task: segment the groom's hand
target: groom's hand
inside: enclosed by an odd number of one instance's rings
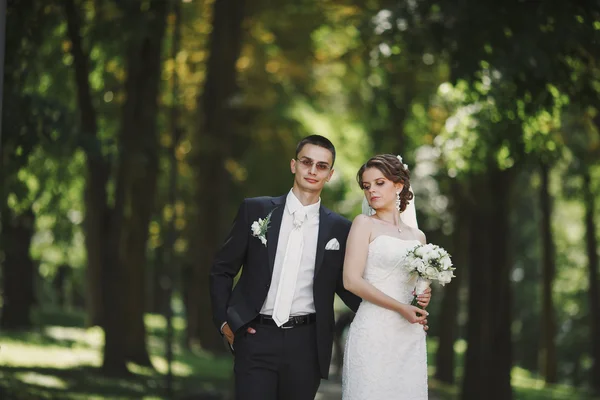
[[[234,341],[234,334],[231,329],[227,323],[225,323],[225,324],[222,328],[222,332],[225,337],[227,340],[230,346],[232,346]]]
[[[226,338],[230,346],[232,346],[234,341],[234,334],[231,329],[227,323],[226,322],[222,329],[223,334]],[[255,334],[256,330],[248,326],[247,331],[250,334]]]

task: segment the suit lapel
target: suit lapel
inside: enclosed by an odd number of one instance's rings
[[[285,201],[287,194],[278,198],[273,199],[272,203],[274,207],[271,217],[270,227],[267,232],[267,244],[269,263],[269,270],[272,275],[274,264],[278,243],[279,236],[283,213],[285,208]]]
[[[332,212],[322,206],[320,207],[319,224],[319,229],[315,262],[315,269],[314,276],[316,277],[321,267],[323,259],[325,248],[327,238],[330,237],[331,227],[332,229],[330,214]]]

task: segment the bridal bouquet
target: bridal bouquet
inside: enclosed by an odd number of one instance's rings
[[[450,256],[446,250],[436,245],[429,244],[416,246],[408,252],[404,260],[404,266],[409,273],[418,275],[415,291],[415,295],[410,305],[418,306],[417,299],[417,295],[422,294],[430,285],[432,281],[436,280],[443,286],[448,283],[455,277],[453,265]]]

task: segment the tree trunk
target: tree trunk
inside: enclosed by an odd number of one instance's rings
[[[198,207],[198,244],[191,247],[195,248],[193,278],[195,290],[191,291],[188,311],[188,341],[197,336],[205,349],[216,352],[225,351],[222,341],[210,318],[211,312],[209,292],[209,270],[215,253],[222,237],[218,227],[228,226],[231,218],[224,218],[227,209],[223,207],[223,199],[228,198],[230,177],[225,167],[225,163],[232,154],[232,146],[236,136],[233,122],[234,118],[235,97],[238,90],[236,80],[236,63],[240,53],[241,47],[245,0],[224,0],[213,3],[213,28],[210,40],[210,55],[208,61],[204,91],[199,104],[204,121],[198,133],[199,152],[194,159],[198,185],[195,194]]]
[[[555,274],[555,249],[552,231],[552,207],[549,189],[549,173],[550,167],[543,162],[540,166],[541,185],[540,190],[541,222],[540,227],[542,242],[542,313],[541,317],[542,321],[540,357],[540,368],[546,383],[557,383],[557,365],[555,340],[556,334],[556,325],[552,294],[552,290]]]
[[[109,175],[109,165],[103,157],[101,145],[97,137],[97,122],[95,109],[93,105],[89,81],[89,59],[83,48],[81,38],[80,17],[73,0],[66,0],[64,4],[69,38],[71,42],[71,52],[73,56],[82,134],[81,144],[86,154],[87,178],[85,193],[86,214],[84,226],[88,264],[87,278],[88,282],[88,308],[92,324],[101,324],[105,334],[104,358],[102,369],[107,374],[120,376],[128,374],[126,365],[125,348],[119,335],[119,328],[124,326],[125,322],[121,315],[122,305],[119,297],[123,291],[118,264],[118,246],[120,242],[120,219],[110,209],[107,202],[107,186]],[[116,192],[117,202],[121,192]]]
[[[68,34],[71,41],[71,51],[73,56],[82,134],[81,144],[85,152],[88,176],[85,193],[86,213],[85,226],[88,269],[89,310],[92,318],[92,324],[100,324],[104,330],[105,336],[103,371],[111,375],[126,375],[128,371],[126,366],[125,349],[118,340],[114,340],[116,327],[124,325],[124,321],[120,317],[122,305],[119,298],[122,291],[118,274],[117,258],[120,228],[115,229],[115,215],[111,211],[107,203],[107,184],[109,176],[109,167],[102,155],[101,145],[97,138],[97,122],[95,109],[93,105],[89,81],[89,60],[82,47],[79,14],[73,0],[65,0]],[[99,289],[99,293],[94,292]]]
[[[465,359],[465,371],[463,379],[462,400],[486,399],[495,400],[510,400],[512,396],[510,376],[512,364],[512,344],[510,332],[511,319],[510,314],[510,267],[508,257],[508,241],[509,229],[508,196],[513,180],[511,171],[500,171],[490,166],[488,173],[478,178],[473,186],[472,225],[471,229],[469,269],[469,318],[467,332],[468,347]]]
[[[97,115],[93,104],[89,80],[89,56],[84,52],[81,37],[81,26],[79,14],[73,0],[65,0],[64,4],[68,36],[71,46],[77,91],[77,102],[80,114],[81,145],[86,155],[87,176],[84,197],[86,211],[84,225],[87,259],[86,282],[87,292],[86,305],[90,325],[103,325],[102,276],[103,267],[106,262],[107,247],[106,249],[107,224],[110,212],[107,203],[107,194],[106,187],[109,177],[109,166],[103,157],[100,143],[97,137]]]
[[[97,123],[89,83],[89,61],[83,50],[80,35],[80,21],[73,0],[67,0],[65,6],[75,70],[82,125],[82,144],[87,156],[88,176],[86,191],[86,242],[93,322],[101,322],[105,332],[105,344],[103,369],[112,374],[123,374],[127,372],[126,361],[132,361],[145,365],[151,365],[147,352],[144,320],[146,247],[149,219],[153,210],[158,164],[158,143],[156,127],[157,99],[159,90],[162,40],[165,30],[166,2],[154,0],[147,11],[142,12],[136,7],[130,8],[139,12],[129,20],[148,18],[139,31],[135,30],[132,48],[128,53],[126,96],[121,124],[120,151],[113,210],[108,207],[106,187],[109,176],[109,166],[102,156],[101,147],[96,137]],[[102,282],[99,294],[95,282]],[[100,304],[105,313],[99,312]]]
[[[4,259],[2,263],[2,279],[3,301],[2,314],[0,320],[0,327],[5,330],[15,330],[26,329],[32,327],[31,311],[35,301],[34,294],[34,263],[30,256],[30,248],[31,240],[35,231],[35,216],[32,210],[28,209],[21,214],[15,215],[5,208],[2,214],[2,228],[0,236],[4,254]]]
[[[469,205],[460,193],[461,187],[457,184],[454,188],[455,217],[453,239],[453,263],[457,269],[456,276],[450,284],[444,287],[440,316],[440,326],[439,343],[436,355],[436,369],[435,378],[443,382],[454,384],[454,376],[455,364],[454,343],[456,339],[457,319],[459,308],[459,298],[460,286],[466,272],[467,274],[469,232],[470,222]]]
[[[510,213],[510,194],[514,180],[514,170],[506,170],[504,171],[493,171],[489,183],[492,196],[491,223],[488,227],[492,263],[491,264],[492,294],[490,298],[492,305],[491,313],[492,319],[492,341],[488,344],[491,350],[491,385],[488,389],[493,395],[486,398],[501,400],[511,400],[513,395],[511,384],[512,356],[511,319],[511,302],[510,285],[511,263],[509,256],[509,243],[510,231],[509,227]]]
[[[165,275],[166,267],[164,261],[164,246],[160,245],[154,251],[154,261],[150,272],[151,274],[151,279],[149,279],[150,285],[148,306],[150,312],[163,315],[165,314],[168,306],[168,302],[166,290],[162,282]],[[166,226],[166,222],[163,220],[163,226]]]
[[[600,394],[600,339],[600,299],[600,283],[598,279],[598,271],[599,259],[597,250],[598,246],[598,240],[596,234],[596,227],[594,222],[595,206],[595,197],[591,187],[591,178],[589,170],[583,174],[583,181],[585,212],[586,246],[589,265],[589,291],[591,327],[591,333],[590,337],[591,341],[593,365],[591,372],[591,385],[596,393]]]
[[[486,231],[489,225],[489,194],[485,185],[485,176],[472,178],[471,192],[472,196],[469,247],[469,255],[468,290],[469,294],[468,307],[467,341],[468,347],[465,356],[465,363],[462,390],[462,400],[471,400],[487,398],[490,384],[490,375],[487,370],[489,351],[488,345],[491,341],[491,317],[489,313],[491,282],[489,267],[491,262],[490,257],[489,243],[486,239]]]
[[[158,152],[159,146],[157,129],[158,97],[160,86],[162,44],[165,32],[168,2],[161,0],[153,0],[149,10],[140,17],[146,19],[140,42],[134,41],[133,48],[129,51],[126,88],[127,99],[124,105],[121,136],[122,150],[120,154],[118,179],[123,183],[117,186],[124,190],[122,208],[115,208],[115,212],[123,213],[122,228],[123,246],[119,254],[119,263],[126,286],[124,293],[123,311],[126,323],[121,328],[121,334],[125,342],[126,356],[128,360],[144,365],[151,365],[146,346],[146,333],[144,319],[146,292],[146,254],[149,224],[154,209],[158,170]]]

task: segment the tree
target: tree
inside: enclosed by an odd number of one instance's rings
[[[77,90],[77,101],[80,118],[80,138],[79,142],[86,155],[87,178],[86,176],[85,198],[86,210],[84,226],[87,257],[86,304],[91,325],[103,325],[103,319],[102,272],[107,261],[108,250],[104,239],[107,235],[107,223],[110,211],[107,202],[107,186],[109,178],[110,166],[103,156],[101,143],[98,137],[98,120],[96,110],[93,104],[92,94],[89,82],[90,68],[88,55],[84,50],[81,38],[81,20],[74,0],[68,0],[64,3],[68,37],[70,41],[70,50],[73,57],[73,65]]]
[[[193,273],[194,289],[190,291],[187,334],[188,342],[195,337],[199,338],[203,347],[209,351],[221,352],[225,350],[220,337],[207,316],[211,315],[208,274],[214,254],[220,244],[219,240],[223,233],[218,227],[227,226],[229,220],[225,217],[227,209],[223,203],[223,199],[227,199],[230,192],[230,181],[226,163],[233,154],[232,146],[236,143],[236,99],[239,95],[237,83],[236,63],[240,54],[242,39],[242,25],[244,18],[245,0],[224,0],[215,2],[213,6],[213,27],[209,47],[210,53],[206,69],[206,76],[203,92],[198,104],[198,109],[202,116],[202,123],[196,134],[196,142],[200,149],[193,162],[196,175],[197,235],[198,244],[193,246],[195,267]]]
[[[453,198],[452,200],[454,220],[454,225],[452,253],[453,264],[459,269],[451,284],[444,288],[442,304],[440,314],[440,325],[438,347],[436,354],[436,368],[435,377],[440,381],[453,384],[455,379],[455,357],[454,346],[457,336],[457,332],[459,305],[459,296],[463,275],[467,273],[465,268],[468,264],[469,236],[469,228],[475,224],[470,220],[469,203],[464,193],[468,190],[464,185],[458,182],[453,182],[452,189]]]
[[[586,247],[588,260],[589,282],[589,293],[591,325],[592,348],[593,364],[591,374],[591,380],[594,390],[600,394],[600,344],[597,339],[600,334],[600,284],[598,270],[600,264],[598,254],[598,242],[594,217],[596,208],[595,199],[591,186],[591,177],[589,171],[585,171],[583,175],[584,202],[585,204],[585,227]]]
[[[30,254],[30,247],[35,228],[36,217],[33,211],[33,205],[43,191],[43,185],[31,185],[32,176],[26,173],[19,177],[41,153],[50,160],[71,154],[70,137],[70,128],[63,103],[46,101],[38,87],[40,78],[36,74],[48,61],[48,55],[42,51],[44,38],[53,28],[56,21],[48,15],[48,10],[29,1],[18,2],[9,2],[7,9],[8,19],[6,42],[5,86],[3,95],[12,101],[5,103],[0,152],[0,209],[1,219],[0,250],[4,256],[2,264],[3,307],[0,325],[5,329],[18,329],[30,327],[32,323],[30,313],[34,304],[34,278],[38,267]],[[43,182],[43,177],[39,177],[37,183]],[[36,190],[34,186],[42,186]]]
[[[110,177],[110,163],[104,158],[98,136],[98,126],[89,83],[89,59],[82,48],[80,20],[74,1],[70,0],[65,3],[65,10],[78,90],[82,131],[82,146],[88,158],[88,184],[86,193],[88,257],[92,277],[101,281],[101,291],[93,296],[93,301],[101,298],[102,309],[100,321],[105,332],[104,371],[120,374],[127,372],[125,364],[128,360],[145,365],[151,365],[147,352],[144,319],[146,248],[149,221],[154,208],[154,200],[158,170],[158,146],[157,119],[162,43],[165,31],[167,3],[159,0],[151,1],[145,11],[136,3],[122,4],[123,18],[131,24],[132,30],[128,41],[125,66],[126,78],[124,86],[125,95],[118,139],[119,149],[116,168],[114,202],[110,204],[107,190]]]
[[[557,373],[556,342],[555,344],[556,326],[554,307],[552,297],[552,291],[555,274],[555,248],[552,230],[552,211],[551,196],[549,190],[549,165],[543,161],[540,165],[540,174],[541,178],[540,193],[541,216],[540,231],[542,239],[542,274],[543,278],[542,289],[542,329],[541,352],[541,370],[547,383],[556,383],[558,379]]]

